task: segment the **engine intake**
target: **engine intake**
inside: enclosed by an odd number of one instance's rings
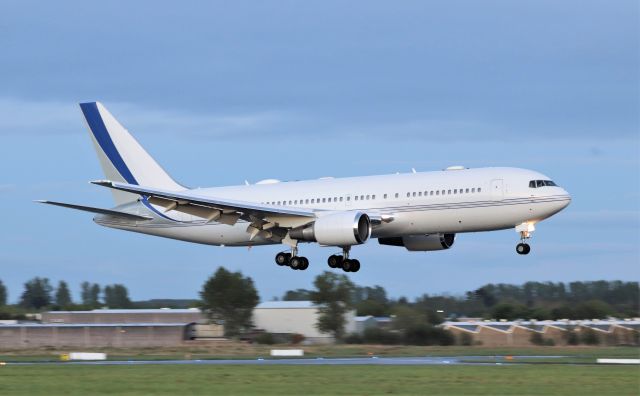
[[[323,245],[334,246],[350,246],[365,243],[369,238],[371,234],[371,221],[368,215],[362,212],[354,211],[345,212],[330,214],[319,218],[312,223],[305,226],[292,229],[289,234],[291,238],[301,240],[313,242],[317,242]]]
[[[430,234],[428,235],[413,235],[401,237],[379,238],[378,240],[381,245],[401,246],[410,251],[428,251],[445,250],[450,248],[454,244],[455,234]]]

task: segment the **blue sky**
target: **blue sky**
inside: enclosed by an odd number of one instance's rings
[[[220,265],[252,276],[264,301],[293,288],[308,287],[325,266],[328,248],[304,247],[312,266],[305,272],[282,270],[272,260],[279,247],[244,249],[208,247],[96,227],[88,214],[36,205],[32,199],[53,199],[100,206],[112,205],[110,194],[86,181],[103,177],[76,103],[100,99],[178,181],[195,187],[237,184],[266,178],[293,179],[434,170],[451,165],[526,167],[547,174],[573,194],[573,204],[558,216],[538,225],[529,257],[515,255],[515,231],[459,235],[454,248],[445,252],[414,253],[370,243],[352,250],[364,265],[359,273],[348,275],[362,285],[381,284],[395,297],[445,292],[460,293],[488,282],[561,281],[607,279],[640,280],[640,18],[637,1],[336,2],[314,2],[190,2],[183,4],[155,2],[49,2],[5,1],[0,8],[0,197],[4,211],[0,235],[0,278],[9,287],[10,299],[16,301],[26,280],[36,275],[69,281],[75,293],[82,280],[127,284],[134,299],[195,297],[205,279]]]

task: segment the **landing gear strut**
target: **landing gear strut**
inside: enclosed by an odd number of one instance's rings
[[[330,268],[342,268],[346,272],[358,272],[360,268],[360,262],[355,259],[349,259],[349,255],[350,247],[343,247],[343,255],[331,255],[328,259],[328,264]]]
[[[515,227],[517,232],[520,234],[520,240],[521,242],[517,244],[516,248],[516,252],[521,255],[527,255],[531,250],[531,246],[526,242],[531,238],[531,234],[535,229],[534,225],[530,223],[523,223]]]
[[[278,253],[275,258],[275,262],[280,266],[288,266],[294,270],[306,270],[309,266],[309,262],[306,257],[298,256],[296,255],[298,254],[297,247],[292,247],[291,253],[283,252]]]

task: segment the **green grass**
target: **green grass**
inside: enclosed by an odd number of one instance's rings
[[[508,347],[496,348],[477,346],[449,346],[445,347],[433,346],[424,347],[416,346],[349,345],[321,345],[305,346],[275,345],[271,346],[234,343],[226,343],[205,347],[121,349],[107,348],[71,348],[89,352],[107,352],[109,360],[173,360],[206,359],[254,359],[260,357],[269,357],[269,349],[288,348],[304,348],[306,357],[341,357],[392,356],[396,357],[417,356],[492,356],[560,355],[579,358],[583,361],[594,361],[598,357],[619,358],[640,358],[640,347],[594,347],[584,346],[566,347],[562,346],[550,347]],[[61,353],[68,353],[70,349],[49,350],[39,349],[34,350],[17,350],[10,353],[6,352],[0,355],[0,362],[49,361],[57,361]]]
[[[194,394],[223,395],[341,395],[345,394],[370,395],[382,394],[475,395],[633,395],[640,393],[639,368],[627,366],[517,365],[511,366],[261,366],[194,366],[172,365],[122,366],[7,366],[0,366],[0,395],[98,395],[107,394],[130,395],[190,395]]]

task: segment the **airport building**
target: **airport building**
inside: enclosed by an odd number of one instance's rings
[[[218,324],[209,324],[205,315],[199,309],[98,309],[89,311],[54,311],[42,313],[40,323],[20,323],[10,322],[0,325],[0,348],[11,349],[54,347],[167,347],[189,345],[198,342],[216,341],[224,340],[224,327]],[[254,310],[253,319],[256,330],[272,333],[286,339],[294,334],[302,335],[306,343],[332,343],[334,339],[331,334],[323,333],[316,328],[319,312],[319,308],[309,301],[278,301],[261,303]],[[355,310],[346,315],[348,333],[356,330]]]
[[[105,324],[155,323],[205,323],[206,319],[199,309],[195,308],[189,309],[96,309],[88,311],[52,311],[42,313],[41,319],[42,323],[51,324],[78,324],[82,323]]]
[[[273,301],[261,303],[255,308],[253,316],[254,326],[258,329],[271,333],[278,334],[299,334],[304,336],[306,342],[313,343],[330,343],[335,341],[331,334],[320,332],[316,326],[320,312],[318,306],[314,305],[311,301]],[[356,322],[355,311],[350,311],[345,315],[346,323],[345,329],[347,334],[356,331]]]
[[[513,346],[530,346],[534,344],[533,340],[537,338],[540,342],[552,345],[567,345],[572,333],[580,339],[584,338],[586,334],[596,338],[598,345],[639,345],[640,335],[640,319],[632,320],[570,320],[548,321],[481,321],[445,322],[440,326],[453,333],[459,343],[469,343],[473,345],[478,345],[494,347]]]

